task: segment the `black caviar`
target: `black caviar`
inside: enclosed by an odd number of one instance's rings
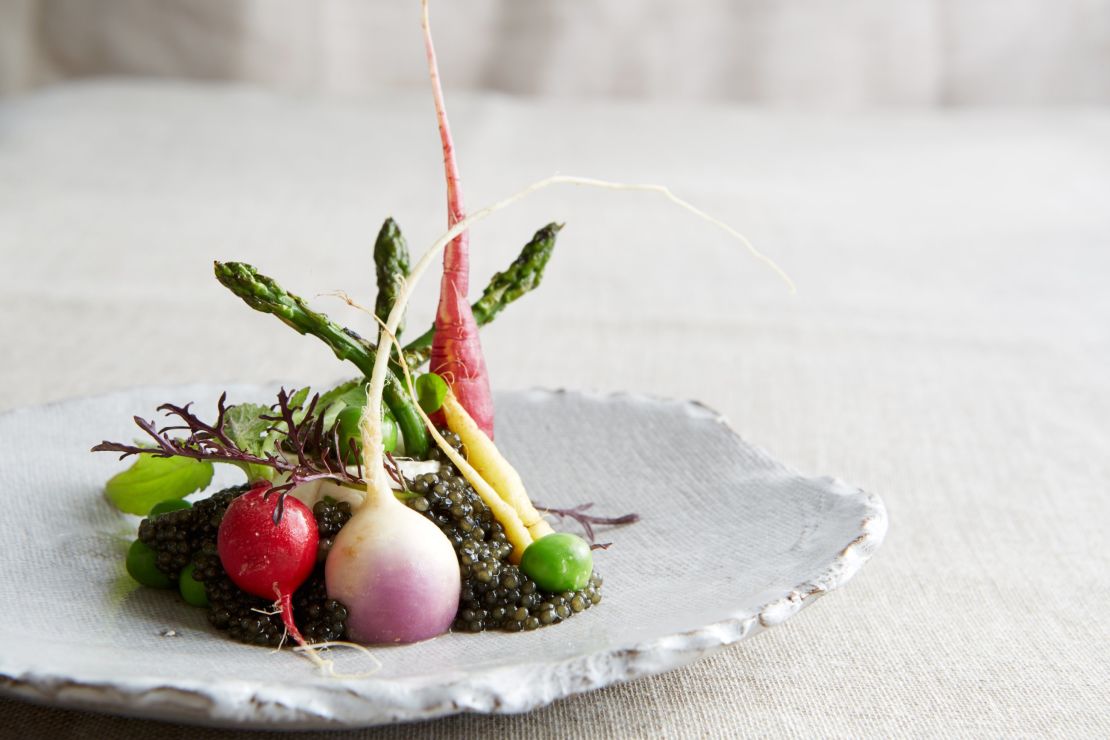
[[[139,526],[138,539],[156,553],[156,567],[171,579],[176,581],[181,571],[192,561],[193,554],[207,541],[215,542],[219,524],[227,507],[236,497],[250,489],[245,485],[225,489],[197,503],[191,508],[174,510],[143,520]]]
[[[315,504],[312,511],[317,523],[319,542],[317,557],[318,564],[323,564],[334,542],[334,538],[350,518],[352,513],[348,501],[337,502],[326,497]]]
[[[439,472],[420,475],[407,482],[406,504],[435,523],[450,541],[459,560],[461,581],[460,605],[452,628],[475,633],[484,630],[527,631],[560,622],[601,602],[602,579],[595,571],[584,590],[560,593],[545,592],[508,559],[512,549],[502,527],[474,489],[437,447],[428,456],[440,464]],[[241,591],[227,576],[217,552],[217,531],[229,504],[250,487],[228,488],[196,503],[193,508],[171,511],[141,522],[138,538],[157,554],[157,568],[175,580],[182,569],[192,562],[195,579],[203,583],[209,600],[208,621],[241,643],[272,647],[282,644],[286,629],[272,602]],[[348,615],[345,605],[327,596],[324,563],[339,531],[352,516],[350,504],[326,498],[312,506],[319,536],[317,567],[292,597],[294,620],[309,644],[343,639]],[[442,432],[449,445],[465,455],[461,441],[455,433]]]
[[[530,630],[559,622],[600,602],[602,578],[594,572],[587,587],[577,592],[551,593],[540,590],[535,582],[507,560],[512,549],[501,526],[473,488],[439,449],[435,448],[428,457],[440,463],[440,472],[418,475],[409,486],[412,494],[405,503],[432,520],[450,540],[459,559],[462,584],[459,610],[453,626],[456,630],[474,632],[490,629],[512,631]],[[443,435],[451,447],[464,453],[461,441],[456,434],[444,431]]]
[[[155,566],[171,580],[177,580],[181,570],[189,564],[193,550],[192,542],[193,514],[192,509],[181,509],[164,513],[152,518],[143,519],[138,530],[138,539],[156,553]]]

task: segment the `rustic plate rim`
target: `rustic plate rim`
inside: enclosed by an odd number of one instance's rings
[[[745,440],[724,416],[703,402],[660,397],[636,392],[533,388],[500,392],[507,395],[536,396],[576,395],[597,402],[625,401],[679,407],[721,425],[734,437],[782,470],[820,484],[827,491],[856,500],[865,512],[854,534],[828,566],[779,597],[766,602],[753,613],[744,609],[704,626],[564,660],[536,660],[488,669],[478,674],[423,687],[440,696],[432,702],[406,685],[407,701],[384,710],[369,697],[344,689],[345,698],[360,700],[368,714],[347,709],[344,717],[305,710],[305,706],[319,702],[289,702],[289,685],[280,685],[284,697],[268,696],[271,683],[254,681],[246,701],[251,709],[245,713],[227,712],[212,695],[231,688],[242,689],[242,681],[211,683],[180,681],[176,686],[153,680],[102,681],[76,680],[60,672],[28,670],[10,671],[0,653],[0,694],[56,708],[103,712],[133,717],[230,728],[300,730],[368,727],[385,723],[437,718],[465,712],[507,714],[529,711],[565,697],[672,670],[783,622],[820,597],[846,584],[882,545],[888,526],[886,507],[878,496],[828,476],[806,476],[776,460],[766,450]],[[277,383],[219,385],[210,383],[169,385],[143,385],[7,409],[0,414],[0,420],[39,409],[161,391],[172,393],[225,390],[250,394],[278,387]],[[507,693],[502,687],[517,684],[523,672],[533,679],[536,667],[582,677],[574,686],[549,684],[546,691]],[[317,698],[324,689],[315,684],[304,688]]]

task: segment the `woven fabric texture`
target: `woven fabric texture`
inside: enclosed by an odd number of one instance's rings
[[[784,266],[798,284],[797,296],[721,233],[648,195],[552,189],[474,228],[473,274],[485,276],[505,263],[535,228],[553,219],[567,222],[542,290],[508,310],[483,334],[494,384],[499,387],[583,387],[698,399],[722,411],[743,435],[801,471],[834,475],[883,496],[892,520],[885,546],[854,581],[780,627],[672,673],[569,699],[525,716],[458,718],[345,734],[349,737],[1110,736],[1110,565],[1105,528],[1110,518],[1110,210],[1110,112],[891,113],[814,118],[747,108],[520,102],[491,95],[450,99],[468,201],[473,209],[554,171],[662,184],[735,225]],[[309,297],[339,288],[371,301],[370,245],[383,217],[394,215],[416,249],[437,237],[445,221],[438,147],[429,105],[423,96],[334,101],[287,97],[236,88],[98,83],[50,89],[0,106],[0,325],[0,409],[151,383],[323,382],[344,374],[329,353],[239,305],[210,276],[212,258],[248,260]],[[228,733],[51,709],[0,699],[4,734],[19,737],[225,737]],[[329,297],[312,298],[342,320],[367,329],[367,320]],[[418,296],[413,326],[431,317],[430,287]]]
[[[549,96],[758,102],[791,107],[844,109],[872,105],[952,105],[1110,103],[1110,0],[917,0],[909,3],[884,0],[699,0],[693,4],[670,0],[469,0],[430,3],[448,82],[452,87]],[[287,90],[356,93],[386,89],[425,90],[426,73],[417,49],[419,3],[393,0],[97,0],[8,0],[0,5],[0,93],[65,78],[111,74],[241,80]]]

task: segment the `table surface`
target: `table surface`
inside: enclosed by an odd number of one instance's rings
[[[471,240],[476,283],[507,261],[535,228],[551,220],[567,222],[542,290],[513,307],[483,334],[496,387],[584,387],[696,398],[722,411],[743,435],[800,470],[837,476],[883,496],[892,520],[885,547],[852,583],[781,626],[678,671],[572,698],[520,717],[471,716],[351,733],[350,737],[846,735],[1110,735],[1110,565],[1105,528],[1110,518],[1110,207],[1110,110],[889,112],[814,115],[747,108],[556,102],[452,95],[450,102],[468,203],[474,209],[553,172],[662,184],[736,226],[791,273],[798,295],[722,233],[648,194],[552,189],[475,227]],[[0,410],[156,382],[327,382],[345,372],[326,351],[242,307],[210,278],[212,258],[252,262],[345,321],[368,329],[367,319],[323,294],[340,288],[371,302],[370,248],[381,219],[392,214],[418,250],[438,236],[445,220],[438,146],[429,103],[421,95],[318,100],[231,87],[104,81],[60,87],[0,102],[0,328],[6,353],[0,368]],[[45,708],[0,699],[5,725],[24,737],[222,737],[228,733]],[[424,286],[412,321],[429,319],[434,287]]]

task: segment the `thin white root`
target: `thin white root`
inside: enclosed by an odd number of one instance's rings
[[[629,184],[569,175],[553,175],[534,183],[503,199],[470,214],[453,225],[431,245],[412,269],[408,279],[401,284],[401,289],[380,334],[377,353],[367,397],[368,424],[363,427],[363,448],[367,457],[367,469],[384,471],[381,462],[381,405],[389,358],[393,348],[393,338],[416,285],[435,257],[456,237],[472,225],[538,191],[555,184],[570,184],[604,189],[655,192],[702,219],[717,226],[742,243],[753,257],[766,264],[784,280],[792,293],[796,292],[795,284],[782,268],[752,245],[750,241],[730,226],[675,195],[666,186],[651,184]]]
[[[267,616],[274,616],[282,614],[282,608],[275,606],[275,610],[266,610],[252,607],[250,611],[261,614]]]
[[[302,654],[317,666],[326,675],[334,675],[333,661],[321,659],[314,648],[306,644],[293,647],[294,651]],[[272,604],[274,611],[268,611],[252,607],[252,611],[269,616],[282,614],[284,610],[280,598]],[[284,646],[290,634],[288,625],[283,622],[283,633],[278,645],[272,650],[271,654],[280,653]]]
[[[356,643],[344,641],[330,641],[311,645],[297,646],[291,649],[295,652],[304,655],[314,662],[328,677],[346,680],[367,678],[377,673],[383,666],[380,660],[368,649],[364,646]],[[318,656],[315,651],[319,650],[339,647],[345,647],[353,649],[361,653],[372,662],[374,667],[370,670],[357,673],[340,673],[335,670],[335,661],[331,659],[325,659]]]
[[[654,192],[662,195],[673,203],[703,220],[716,226],[740,242],[753,257],[766,265],[784,281],[792,294],[796,294],[796,285],[784,269],[754,246],[745,236],[723,221],[714,217],[673,193],[668,187],[656,184],[629,184],[584,177],[557,175],[535,184],[544,187],[548,184],[565,183],[614,190]],[[535,186],[530,186],[520,193],[526,194]]]
[[[416,409],[432,439],[441,450],[471,484],[475,491],[491,510],[495,518],[506,531],[506,535],[513,547],[511,561],[518,564],[524,550],[533,540],[530,530],[523,522],[519,514],[509,503],[504,501],[493,487],[457,450],[449,445],[432,422],[427,413],[417,404]],[[408,391],[413,398],[417,396],[411,371],[403,352],[399,352],[399,359]],[[380,319],[375,316],[383,331],[387,332],[396,339]]]
[[[315,646],[306,644],[297,645],[292,648],[294,652],[299,654],[308,659],[325,675],[335,676],[334,665],[334,661],[326,659],[320,657]],[[283,648],[289,636],[289,630],[287,626],[283,629],[283,634],[278,646],[271,652],[278,653]]]
[[[340,289],[334,290],[319,294],[317,296],[336,298],[344,302],[351,307],[368,314],[372,317],[377,318],[373,310],[363,305],[351,297],[347,292]]]
[[[306,642],[294,626],[292,630],[295,638],[300,644],[293,648],[295,652],[307,658],[326,675],[339,678],[346,678],[335,673],[334,666],[334,661],[324,659],[320,657],[316,648]],[[273,606],[282,614],[288,607],[290,620],[283,619],[284,632],[278,648],[283,647],[290,634],[292,622],[292,606],[291,597],[282,598],[280,591],[275,581],[274,590],[279,597]],[[381,667],[381,663],[371,656],[377,664],[376,670]]]

